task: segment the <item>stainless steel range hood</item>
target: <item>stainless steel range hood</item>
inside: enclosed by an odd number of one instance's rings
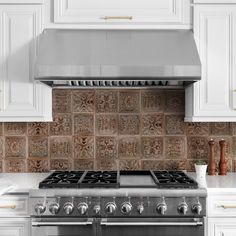
[[[188,84],[200,80],[201,76],[201,64],[193,36],[193,33],[189,30],[75,30],[49,29],[44,31],[40,37],[38,55],[36,62],[35,79],[54,87],[113,87],[154,87],[158,86],[178,84],[178,81]]]

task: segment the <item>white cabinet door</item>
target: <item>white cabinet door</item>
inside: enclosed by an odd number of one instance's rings
[[[3,218],[0,218],[0,235],[3,236],[29,236],[29,218],[11,218],[7,219]]]
[[[42,5],[0,5],[0,121],[48,121],[52,120],[51,101],[51,89],[46,86],[34,82],[34,63],[37,51],[37,38],[42,29]]]
[[[208,218],[208,232],[207,236],[235,236],[236,234],[236,219],[234,218]]]
[[[236,28],[236,5],[194,5],[194,32],[195,38],[202,64],[202,77],[201,81],[194,84],[186,89],[186,114],[185,121],[236,121],[236,103],[235,91],[236,87]]]

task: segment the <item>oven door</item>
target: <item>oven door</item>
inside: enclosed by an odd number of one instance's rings
[[[162,236],[204,236],[204,222],[203,218],[201,219],[196,219],[190,218],[192,219],[178,218],[138,218],[110,218],[108,219],[101,219],[99,229],[99,235],[102,236]]]
[[[69,218],[68,218],[33,218],[31,221],[31,235],[34,236],[86,236],[95,236],[96,234],[96,224],[94,220],[92,219]]]

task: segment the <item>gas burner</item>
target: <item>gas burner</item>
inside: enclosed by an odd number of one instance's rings
[[[198,186],[197,182],[192,179],[188,176],[182,171],[153,171],[154,177],[156,181],[158,188],[198,188]]]
[[[81,182],[81,187],[119,187],[119,172],[115,171],[88,171],[85,175]]]

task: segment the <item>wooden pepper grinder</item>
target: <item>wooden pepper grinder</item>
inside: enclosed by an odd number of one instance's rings
[[[210,157],[208,163],[208,175],[215,175],[216,173],[216,167],[214,155],[214,149],[215,143],[213,139],[212,139],[208,142],[210,149]]]
[[[220,149],[220,155],[219,170],[219,175],[226,175],[227,171],[227,163],[225,157],[225,149],[226,141],[223,139],[219,141]]]

